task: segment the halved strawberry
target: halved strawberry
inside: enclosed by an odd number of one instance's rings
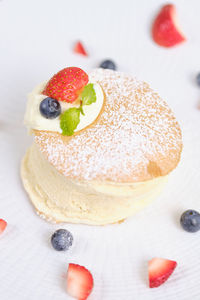
[[[7,222],[5,220],[1,219],[0,220],[0,234],[4,231],[7,226]]]
[[[154,41],[161,46],[167,47],[171,47],[182,42],[186,40],[185,36],[183,34],[180,29],[178,25],[175,6],[171,4],[170,4],[163,6],[161,10],[157,16],[153,24],[152,29],[152,33]]]
[[[85,49],[83,45],[79,40],[75,45],[73,50],[74,50],[75,53],[81,54],[85,56],[88,56],[88,54]]]
[[[84,267],[76,264],[70,263],[68,268],[67,275],[67,291],[69,295],[78,299],[79,300],[86,300],[92,291],[93,285],[93,278],[91,273]]]
[[[51,78],[47,84],[43,92],[42,91],[43,94],[48,96],[59,101],[63,101],[71,103],[75,101],[81,92],[84,86],[87,85],[89,78],[88,80],[88,76],[82,69],[75,67],[69,67],[60,71]]]
[[[148,266],[149,280],[149,287],[152,288],[157,287],[164,283],[167,280],[174,270],[176,268],[177,264],[176,262],[171,260],[160,258],[154,258],[150,261],[149,262]]]

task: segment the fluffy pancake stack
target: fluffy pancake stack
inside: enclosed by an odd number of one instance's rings
[[[160,193],[166,181],[168,175],[177,165],[180,159],[182,145],[181,130],[170,108],[147,84],[125,74],[110,70],[96,69],[89,74],[90,81],[100,84],[104,94],[104,104],[98,117],[92,124],[70,136],[64,136],[60,133],[33,129],[34,137],[34,143],[28,151],[22,163],[21,173],[24,186],[31,200],[39,214],[50,220],[58,222],[68,222],[101,225],[117,222],[126,218],[142,208]]]

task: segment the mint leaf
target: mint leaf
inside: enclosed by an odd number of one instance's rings
[[[94,84],[90,83],[84,87],[83,91],[80,96],[82,103],[82,105],[89,105],[95,102],[96,102],[96,94],[94,88]]]
[[[94,87],[94,84],[90,83],[84,87],[83,91],[80,96],[81,104],[82,105],[78,108],[74,107],[67,110],[60,116],[60,128],[62,129],[62,133],[63,135],[72,136],[80,121],[80,114],[85,115],[83,109],[83,105],[89,105],[95,102],[96,102],[96,95]]]
[[[80,113],[82,113],[82,108],[77,108],[73,107],[75,108],[70,108],[63,113],[60,117],[60,126],[62,130],[62,134],[64,135],[71,136],[74,134],[74,131],[77,127],[80,121]]]

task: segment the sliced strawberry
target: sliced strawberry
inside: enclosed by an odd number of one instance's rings
[[[74,52],[80,54],[85,55],[83,56],[88,56],[88,54],[85,49],[83,45],[79,40],[75,45],[74,48]]]
[[[149,262],[148,266],[149,280],[149,287],[152,288],[157,287],[164,283],[167,280],[174,270],[176,268],[177,264],[176,262],[171,260],[160,258],[154,258],[150,261]]]
[[[69,67],[60,71],[51,78],[47,84],[43,92],[42,91],[43,94],[48,96],[59,101],[63,101],[71,103],[75,101],[81,92],[84,86],[87,85],[89,78],[88,80],[88,76],[82,69],[75,67]]]
[[[7,222],[5,220],[1,219],[0,220],[0,234],[4,231],[7,226]]]
[[[163,6],[161,10],[157,16],[153,24],[152,29],[152,35],[155,42],[161,46],[167,47],[171,47],[182,42],[186,40],[185,36],[183,34],[180,29],[178,25],[175,6],[171,4],[170,4]]]
[[[78,299],[79,300],[86,300],[87,298],[90,294],[92,290],[93,286],[93,278],[91,273],[84,267],[76,264],[70,263],[68,268],[67,275],[67,291],[69,295]]]

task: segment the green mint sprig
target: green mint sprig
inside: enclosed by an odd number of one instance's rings
[[[67,110],[63,113],[61,114],[60,119],[60,127],[62,130],[62,134],[64,135],[71,136],[73,135],[75,130],[80,122],[80,114],[85,115],[83,110],[83,106],[86,105],[90,105],[95,102],[96,102],[96,94],[94,89],[94,85],[90,83],[91,84],[86,85],[83,90],[80,96],[81,104],[79,108],[74,107]]]

